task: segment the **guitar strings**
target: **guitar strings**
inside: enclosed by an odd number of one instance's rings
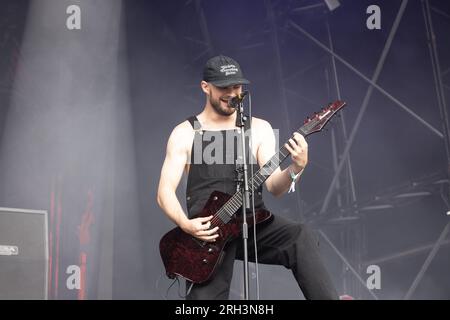
[[[240,194],[240,192],[235,194],[219,209],[211,220],[211,227],[219,226],[221,222],[222,223],[226,223],[230,220],[226,221],[225,220],[232,217],[226,210],[227,206],[234,206],[238,205],[238,209],[242,204],[239,203],[239,199],[235,204],[236,199],[235,198],[237,194]],[[266,168],[264,164],[256,173],[251,179],[251,190],[253,195],[255,188],[255,181],[254,181],[259,173],[264,173],[265,175],[269,173]],[[296,131],[303,131],[302,128],[306,129],[306,131],[310,131],[315,124],[313,120],[307,123],[298,130]],[[280,160],[276,153],[276,159],[275,163],[277,167]],[[282,151],[284,146],[279,150],[283,157],[288,157]],[[271,164],[268,169],[271,169],[272,163],[271,160],[268,160]],[[259,182],[259,183],[263,183],[263,181]],[[234,214],[235,210],[233,213]]]
[[[237,195],[241,195],[241,192],[237,192],[219,209],[211,220],[211,227],[215,227],[221,223],[225,223],[229,221],[225,221],[226,219],[231,218],[231,215],[227,212],[226,207],[228,206],[232,206],[231,203],[234,206],[239,206],[234,210],[233,214],[240,207],[241,207],[240,201],[241,200],[237,199]],[[255,184],[252,177],[251,182],[251,184],[252,194],[255,189]]]
[[[234,210],[233,214],[240,206],[241,208],[240,200],[236,199],[237,195],[241,195],[241,192],[237,192],[219,209],[211,220],[211,226],[214,227],[221,223],[226,223],[224,219],[232,217],[231,216],[226,210],[226,206],[231,206],[230,203],[234,205],[235,206],[239,206]],[[267,174],[266,168],[262,167],[256,172],[255,177],[252,177],[250,184],[251,184],[251,188],[252,194],[256,188],[255,180],[257,174],[263,171],[266,171],[263,173]],[[262,183],[263,181],[259,182],[258,180],[258,183]]]

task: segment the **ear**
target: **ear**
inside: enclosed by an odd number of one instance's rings
[[[210,87],[208,83],[204,81],[201,81],[201,85],[200,83],[203,92],[207,95],[209,96],[210,94]]]

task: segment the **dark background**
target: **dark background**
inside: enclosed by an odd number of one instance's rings
[[[77,293],[65,287],[66,266],[79,263],[79,252],[88,252],[86,291],[88,299],[162,299],[169,283],[164,277],[158,249],[159,238],[173,226],[156,204],[156,192],[167,139],[174,126],[203,109],[204,97],[199,86],[202,68],[208,58],[217,54],[229,55],[239,61],[250,84],[253,115],[268,120],[280,133],[280,144],[313,113],[338,97],[330,54],[296,29],[294,23],[329,48],[328,23],[335,54],[368,78],[372,78],[402,1],[341,0],[338,9],[330,12],[323,1],[290,0],[272,1],[189,1],[108,1],[2,0],[0,13],[0,206],[49,210],[49,230],[53,235],[50,298],[77,299]],[[373,90],[361,120],[357,120],[370,84],[350,68],[336,59],[336,68],[341,98],[347,102],[342,118],[334,120],[329,131],[309,137],[310,162],[296,193],[277,199],[266,193],[266,202],[273,212],[311,224],[318,232],[324,258],[339,292],[361,299],[374,298],[341,258],[345,257],[364,282],[370,276],[366,272],[367,265],[376,264],[381,268],[381,289],[373,291],[379,299],[403,299],[449,220],[448,162],[444,140],[435,131],[443,132],[423,12],[424,1],[410,0],[407,5],[378,78],[378,85],[436,130],[431,130],[379,90]],[[448,235],[444,234],[443,242],[412,294],[413,299],[450,299]],[[450,7],[446,1],[429,1],[445,96],[448,102],[450,86]],[[291,274],[282,267],[260,266],[261,297],[267,299],[296,299],[302,297]],[[340,121],[344,121],[347,137],[358,124],[350,151],[351,174],[345,165],[339,178],[340,191],[333,191],[327,210],[320,212],[334,174],[332,136],[336,139],[338,162],[346,144]],[[82,30],[68,30],[66,8],[74,3],[81,7]],[[366,8],[374,3],[381,8],[381,30],[368,30]],[[78,230],[85,212],[92,212],[94,218],[87,242],[80,238]],[[230,297],[240,298],[241,265],[237,263]],[[184,180],[178,192],[183,205]],[[173,288],[168,298],[178,298]]]

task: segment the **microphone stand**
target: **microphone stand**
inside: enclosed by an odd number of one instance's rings
[[[244,254],[244,259],[243,263],[244,267],[244,299],[249,301],[249,284],[248,249],[247,245],[248,239],[248,227],[246,214],[246,210],[250,208],[249,190],[248,181],[247,166],[246,155],[245,132],[245,121],[247,121],[247,117],[244,116],[243,107],[243,102],[241,98],[237,107],[236,126],[240,128],[242,157],[243,163],[242,167],[243,183],[243,189],[241,186],[240,190],[242,193],[242,234]],[[242,178],[240,182],[242,184]],[[239,175],[239,169],[238,172]]]

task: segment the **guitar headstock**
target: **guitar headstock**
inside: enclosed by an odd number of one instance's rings
[[[321,110],[319,113],[315,113],[313,117],[308,117],[305,121],[303,127],[302,125],[301,131],[306,135],[314,133],[319,132],[323,129],[333,116],[346,105],[346,102],[337,100]]]

